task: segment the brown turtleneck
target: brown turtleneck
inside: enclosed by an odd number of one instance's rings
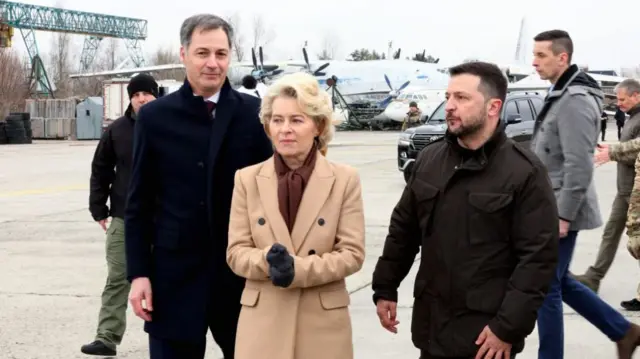
[[[278,179],[278,199],[280,211],[290,232],[291,233],[297,214],[302,197],[305,189],[315,165],[317,154],[317,147],[315,143],[301,167],[292,171],[285,163],[281,156],[276,153],[274,157],[275,168]]]

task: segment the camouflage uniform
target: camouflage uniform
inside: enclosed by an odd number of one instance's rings
[[[629,201],[629,206],[627,214],[627,219],[626,226],[628,239],[627,247],[629,251],[640,248],[640,138],[609,146],[609,158],[614,161],[625,162],[635,161],[635,178]],[[640,284],[637,290],[638,297],[640,298]]]
[[[414,127],[419,125],[420,124],[420,120],[422,116],[422,111],[418,109],[416,112],[408,112],[407,115],[404,120],[402,126],[402,131],[404,131],[408,128]]]

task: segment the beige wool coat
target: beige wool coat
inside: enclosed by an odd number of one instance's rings
[[[233,272],[247,279],[241,299],[242,308],[239,320],[236,342],[235,359],[353,359],[352,328],[349,310],[350,298],[346,288],[345,278],[361,269],[365,256],[365,228],[360,179],[356,170],[348,166],[330,162],[318,152],[316,163],[305,190],[291,235],[279,210],[277,191],[277,180],[273,157],[262,163],[237,171],[231,209],[227,261]],[[269,281],[266,254],[274,243],[282,243],[294,258],[295,277],[293,283],[287,288],[276,287]]]

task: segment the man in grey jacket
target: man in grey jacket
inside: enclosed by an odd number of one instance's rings
[[[538,34],[534,39],[534,66],[541,78],[549,80],[553,85],[536,120],[532,149],[547,167],[558,206],[560,237],[556,275],[542,307],[538,310],[539,359],[563,358],[564,339],[563,334],[563,300],[618,345],[618,358],[630,359],[640,341],[640,327],[631,323],[588,288],[570,276],[568,271],[579,231],[597,228],[602,224],[595,187],[592,181],[594,168],[593,157],[598,138],[600,117],[604,95],[595,80],[572,65],[573,43],[568,33],[560,30],[552,30]]]

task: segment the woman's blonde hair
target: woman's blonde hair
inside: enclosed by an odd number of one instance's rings
[[[325,156],[328,149],[328,144],[331,140],[333,136],[333,111],[332,100],[329,94],[319,86],[317,79],[308,73],[300,72],[290,74],[286,75],[279,79],[269,87],[267,93],[262,100],[260,115],[260,120],[269,136],[268,125],[272,115],[272,106],[275,99],[279,97],[284,97],[296,99],[300,108],[304,114],[314,121],[319,131],[319,134],[316,139],[318,143],[318,150]]]

